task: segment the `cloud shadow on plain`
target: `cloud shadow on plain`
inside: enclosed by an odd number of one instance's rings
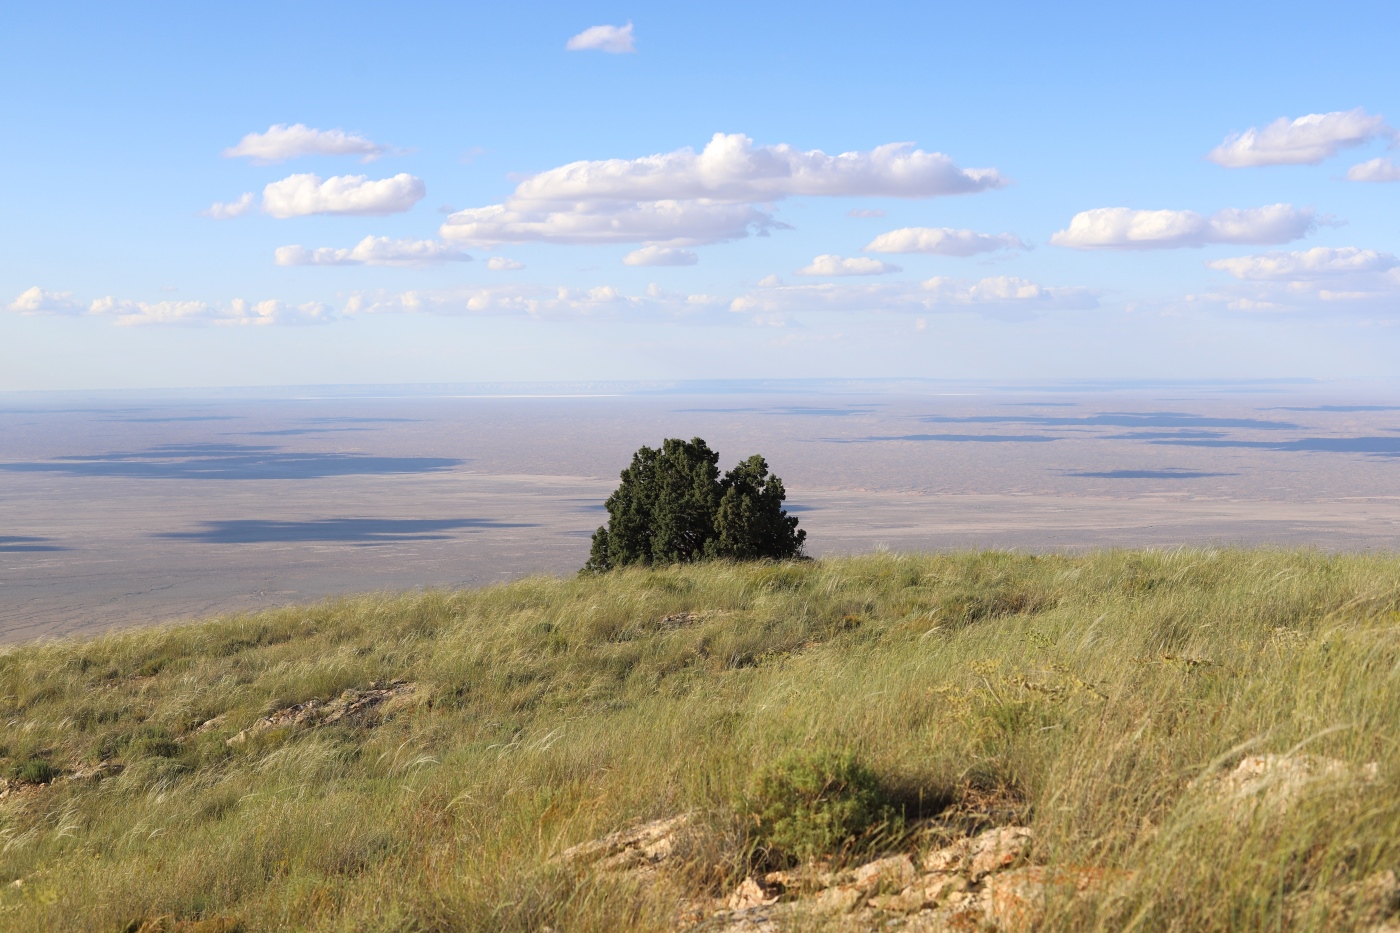
[[[1034,443],[1055,441],[1063,438],[1054,436],[1038,435],[974,435],[952,434],[913,434],[898,436],[876,436],[861,438],[831,438],[826,440],[831,442],[844,443],[857,443],[891,441],[1000,443]]]
[[[1094,415],[1078,417],[1028,416],[970,416],[966,417],[928,416],[920,419],[926,423],[1009,423],[1048,426],[1104,426],[1134,428],[1241,428],[1267,430],[1294,429],[1300,428],[1296,424],[1258,419],[1220,418],[1209,417],[1180,412],[1105,412]]]
[[[0,553],[22,553],[67,551],[72,549],[63,546],[46,544],[50,539],[42,537],[22,536],[6,536],[0,535]]]
[[[1293,452],[1360,453],[1391,457],[1400,457],[1400,437],[1350,437],[1346,438],[1305,438],[1293,441],[1282,442],[1229,440],[1156,440],[1148,443],[1163,445],[1220,448],[1243,448]]]
[[[1069,472],[1062,474],[1071,477],[1115,479],[1192,479],[1240,475],[1232,472],[1216,472],[1196,471],[1184,469],[1166,468],[1154,470],[1142,470],[1122,469],[1118,470]]]
[[[0,463],[0,470],[12,472],[51,473],[78,476],[166,479],[236,480],[241,479],[317,479],[335,476],[441,472],[463,464],[463,459],[415,457],[385,457],[354,453],[288,452],[276,447],[225,443],[205,443],[182,445],[162,445],[143,451],[64,457],[38,462]]]
[[[326,542],[373,545],[410,541],[447,540],[454,536],[448,532],[537,527],[529,523],[507,523],[483,519],[396,519],[338,518],[306,521],[288,521],[248,519],[203,522],[198,531],[157,533],[154,537],[212,544]]]

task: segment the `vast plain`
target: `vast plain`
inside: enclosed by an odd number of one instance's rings
[[[1400,541],[1400,394],[1383,388],[1300,383],[975,385],[868,381],[752,384],[471,386],[107,395],[11,394],[0,401],[0,640],[8,641],[299,603],[336,594],[482,584],[543,572],[567,575],[584,563],[589,535],[604,519],[602,503],[635,448],[670,436],[703,436],[722,453],[722,467],[760,451],[784,480],[815,555],[994,547],[1033,551],[1196,544],[1280,544],[1338,550],[1393,549]]]

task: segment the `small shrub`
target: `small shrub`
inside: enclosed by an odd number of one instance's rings
[[[155,726],[145,726],[138,730],[132,739],[127,749],[128,756],[134,759],[141,758],[172,758],[179,754],[180,747],[163,727]]]
[[[58,775],[58,771],[48,762],[41,759],[33,758],[15,765],[12,769],[12,773],[15,779],[21,782],[35,784],[48,784]]]
[[[867,831],[896,817],[886,801],[877,777],[851,753],[797,751],[784,756],[763,769],[754,780],[747,810],[756,825],[756,841],[772,860],[808,860],[852,848]]]

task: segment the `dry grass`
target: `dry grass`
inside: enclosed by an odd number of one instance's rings
[[[1329,893],[1400,862],[1400,559],[1252,550],[1180,550],[1041,557],[1006,553],[877,556],[796,564],[710,565],[566,580],[539,578],[483,590],[366,597],[202,623],[13,648],[0,653],[0,769],[14,780],[0,806],[0,925],[9,930],[120,930],[162,916],[168,929],[456,930],[668,929],[680,898],[735,883],[745,859],[745,827],[734,815],[757,767],[796,746],[852,751],[889,784],[995,818],[1003,803],[1031,821],[1040,861],[1137,870],[1121,895],[1050,915],[1051,929],[1158,930],[1344,929],[1357,924]],[[572,875],[550,859],[566,846],[644,819],[698,809],[709,827],[689,869],[655,885]],[[1377,781],[1327,785],[1281,810],[1222,808],[1188,784],[1249,754],[1299,749],[1356,764],[1379,762]],[[418,684],[408,704],[320,726],[266,728],[231,746],[226,740],[276,709],[397,679]]]

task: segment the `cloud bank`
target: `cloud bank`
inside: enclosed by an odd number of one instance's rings
[[[631,266],[690,266],[698,263],[698,255],[691,250],[653,246],[648,246],[628,253],[623,259],[623,264]]]
[[[1282,281],[1334,276],[1384,272],[1397,268],[1400,263],[1393,254],[1350,247],[1336,248],[1318,247],[1305,251],[1291,252],[1273,251],[1265,254],[1209,261],[1206,267],[1227,272],[1241,280]]]
[[[592,50],[615,54],[630,53],[635,52],[634,41],[633,24],[629,21],[625,26],[599,25],[591,27],[570,38],[566,44],[566,49],[571,51]]]
[[[60,314],[81,312],[82,306],[73,300],[71,292],[53,292],[34,286],[21,293],[7,305],[8,310],[24,314]]]
[[[236,299],[227,303],[213,303],[201,301],[176,301],[146,302],[122,300],[109,296],[92,301],[87,314],[110,317],[117,326],[163,325],[209,325],[232,326],[329,323],[339,317],[322,302],[310,302],[297,305],[289,305],[278,300],[255,302]]]
[[[829,155],[819,150],[800,151],[786,145],[760,146],[742,134],[716,134],[699,154],[689,148],[641,158],[574,162],[524,179],[505,203],[460,211],[449,217],[439,231],[445,239],[486,246],[507,242],[602,243],[638,242],[677,247],[721,242],[785,227],[761,207],[791,196],[879,196],[918,198],[971,193],[1005,186],[1006,180],[994,169],[961,169],[946,155],[919,150],[906,143],[891,144],[868,151]]]
[[[386,237],[367,236],[351,249],[341,249],[326,247],[311,249],[298,245],[278,247],[275,252],[275,264],[281,266],[301,266],[305,265],[332,266],[367,265],[372,266],[423,266],[452,261],[470,261],[472,257],[460,251],[453,245],[431,240],[393,239]]]
[[[796,270],[795,274],[805,276],[855,276],[878,275],[903,271],[901,267],[870,258],[845,258],[831,254],[818,255],[807,267]]]
[[[1353,166],[1348,171],[1346,176],[1347,180],[1355,182],[1368,182],[1379,183],[1400,181],[1400,165],[1396,165],[1390,157],[1379,157]]]
[[[1304,251],[1288,252],[1279,251],[1207,262],[1207,267],[1229,273],[1241,283],[1206,294],[1189,296],[1188,300],[1239,312],[1274,313],[1366,314],[1392,319],[1400,314],[1400,259],[1390,253],[1353,247],[1330,248],[1319,247]]]
[[[203,215],[216,220],[224,220],[236,218],[249,212],[254,206],[254,194],[246,191],[236,202],[216,202],[203,212]]]
[[[1345,148],[1357,146],[1393,132],[1380,115],[1369,115],[1361,107],[1353,110],[1308,115],[1292,120],[1281,118],[1261,129],[1251,128],[1241,133],[1233,133],[1207,155],[1209,160],[1228,168],[1238,168],[1277,165],[1315,165]]]
[[[822,311],[870,312],[882,311],[905,312],[973,311],[1001,315],[1022,316],[1044,311],[1093,309],[1098,306],[1096,295],[1088,288],[1043,286],[1018,277],[998,276],[974,281],[947,277],[935,277],[916,283],[900,282],[861,285],[829,284],[762,287],[734,299],[730,305],[731,311],[751,313]]]
[[[1249,209],[1224,209],[1207,217],[1192,211],[1160,210],[1135,210],[1127,208],[1099,208],[1075,214],[1067,228],[1050,237],[1051,244],[1078,249],[1155,249],[1199,247],[1211,244],[1281,244],[1306,236],[1318,225],[1312,209],[1296,209],[1289,203]]]
[[[1011,234],[988,235],[965,229],[911,227],[894,230],[880,235],[864,247],[864,251],[883,253],[924,253],[947,256],[966,257],[982,253],[1006,249],[1028,249],[1027,245],[1017,237]]]
[[[322,214],[345,215],[384,215],[408,211],[427,194],[423,180],[403,172],[390,178],[371,181],[365,176],[334,176],[323,181],[317,174],[294,174],[264,187],[262,210],[275,217],[286,218]]]
[[[248,133],[238,144],[223,151],[224,156],[230,158],[248,158],[255,164],[271,164],[307,155],[360,155],[362,162],[370,162],[391,151],[391,147],[374,142],[360,135],[347,133],[341,130],[320,130],[298,123],[293,125],[273,124],[265,133]]]

